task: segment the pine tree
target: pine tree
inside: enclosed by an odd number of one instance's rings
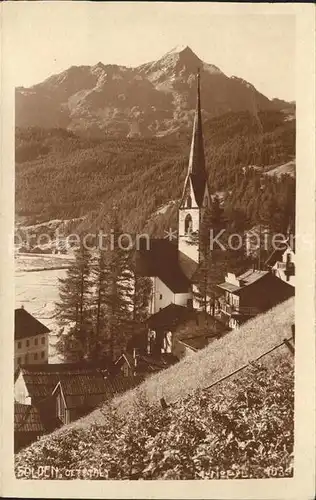
[[[109,269],[107,264],[105,251],[100,250],[94,257],[92,264],[91,273],[93,288],[93,294],[91,302],[92,315],[93,331],[90,341],[90,355],[93,360],[98,360],[106,358],[108,353],[107,347],[109,342],[108,333],[105,327],[107,315],[108,312],[105,297],[109,275]]]
[[[148,318],[150,311],[150,302],[152,291],[152,280],[148,277],[139,275],[136,266],[133,264],[132,269],[133,280],[132,278],[132,317],[130,325],[130,338],[140,340],[141,338],[145,341],[147,329],[145,320]]]
[[[59,294],[60,300],[56,305],[56,315],[58,323],[61,328],[56,346],[58,352],[62,355],[65,360],[72,361],[78,361],[86,358],[88,351],[88,344],[91,328],[90,305],[91,286],[90,277],[90,264],[91,256],[82,243],[79,248],[75,251],[75,262],[67,271],[66,278],[59,278]]]
[[[112,362],[116,356],[125,350],[130,334],[132,315],[132,296],[133,290],[131,264],[131,252],[123,249],[120,229],[116,210],[114,210],[112,218],[112,225],[110,241],[110,246],[105,250],[101,251],[95,263],[93,273],[94,298],[93,315],[93,322],[95,334],[95,339],[93,350],[99,356],[103,357],[108,356]]]

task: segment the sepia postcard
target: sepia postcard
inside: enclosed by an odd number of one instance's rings
[[[1,338],[2,426],[1,495],[20,498],[162,498],[310,499],[315,495],[315,11],[309,4],[180,2],[12,2],[1,2],[1,139]]]

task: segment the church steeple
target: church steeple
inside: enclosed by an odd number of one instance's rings
[[[210,197],[208,187],[205,165],[205,159],[203,138],[201,108],[200,85],[200,74],[198,71],[197,78],[197,100],[193,128],[191,147],[189,159],[187,175],[185,181],[182,198],[179,209],[178,226],[178,247],[179,251],[187,256],[196,263],[200,262],[201,256],[200,245],[198,235],[206,208],[210,203]]]
[[[192,137],[187,176],[185,184],[185,189],[189,178],[191,179],[193,189],[197,205],[200,207],[202,206],[205,190],[207,179],[205,167],[205,160],[202,125],[200,88],[200,72],[198,69],[197,76],[197,100],[194,120]]]

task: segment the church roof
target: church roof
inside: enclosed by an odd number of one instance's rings
[[[202,205],[207,179],[205,164],[205,159],[203,139],[200,92],[200,74],[198,70],[197,79],[197,101],[194,119],[192,138],[189,160],[188,171],[184,189],[186,188],[188,179],[191,179],[192,186],[198,207]]]
[[[195,274],[199,268],[199,264],[181,251],[179,251],[178,254],[178,259],[179,265],[182,271],[187,278],[190,282],[194,281]]]
[[[184,273],[179,264],[178,257],[178,251],[177,246],[165,239],[152,239],[150,242],[150,250],[142,249],[138,252],[137,265],[137,269],[140,274],[144,276],[156,276],[174,293],[187,293],[190,286],[190,281]]]

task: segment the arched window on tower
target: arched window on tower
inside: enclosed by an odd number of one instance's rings
[[[190,194],[187,199],[187,208],[192,208],[192,200]]]
[[[187,214],[185,218],[184,228],[185,232],[185,234],[189,234],[192,233],[192,218],[190,214]]]

